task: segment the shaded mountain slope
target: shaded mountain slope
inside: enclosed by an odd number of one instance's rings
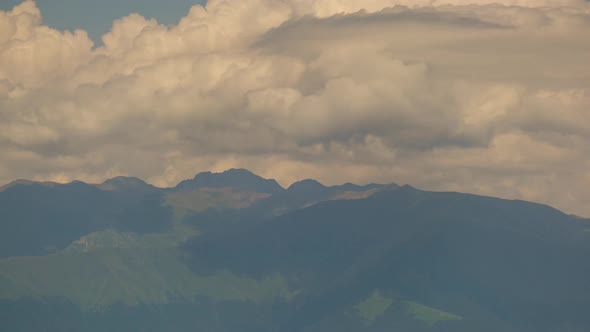
[[[398,186],[394,184],[386,185],[379,185],[375,184],[363,186],[348,184],[328,187],[315,180],[307,179],[294,183],[288,188],[254,204],[249,211],[243,211],[241,215],[253,218],[262,218],[275,217],[291,211],[311,206],[320,202],[331,200],[338,200],[359,199],[368,197],[386,188],[394,188]]]
[[[16,184],[0,192],[0,257],[43,255],[64,248],[74,241],[89,233],[110,228],[141,233],[162,231],[170,227],[171,213],[169,208],[162,206],[163,196],[156,190],[151,189],[138,191],[120,190],[110,187],[108,191],[79,181],[68,184],[57,184],[49,185],[38,183]]]
[[[467,317],[477,318],[486,317],[487,322],[527,331],[550,331],[568,325],[589,327],[590,293],[590,264],[587,259],[590,252],[590,237],[586,230],[589,224],[542,205],[519,201],[510,201],[464,194],[423,192],[407,186],[380,193],[366,199],[347,202],[339,201],[324,202],[312,207],[291,213],[242,231],[207,235],[195,239],[185,249],[192,255],[191,266],[202,273],[228,267],[235,273],[254,276],[277,272],[290,276],[290,282],[305,289],[298,298],[299,306],[288,326],[295,332],[349,306],[377,288],[389,290],[403,297],[444,308]],[[470,308],[481,308],[473,313]]]
[[[231,188],[235,190],[249,192],[255,192],[271,194],[285,190],[273,179],[265,179],[244,169],[231,169],[221,173],[202,172],[196,175],[193,179],[180,182],[173,190],[179,190],[183,191],[190,190],[194,190],[202,188]]]

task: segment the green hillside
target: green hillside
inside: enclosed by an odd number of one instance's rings
[[[280,298],[288,299],[293,296],[284,279],[279,275],[270,275],[260,280],[240,277],[226,271],[201,276],[194,273],[182,262],[182,254],[177,247],[185,239],[197,233],[191,227],[183,227],[182,222],[177,222],[174,229],[165,233],[142,235],[123,233],[112,230],[95,232],[81,238],[62,251],[51,255],[34,257],[22,257],[0,260],[0,277],[4,282],[0,283],[0,299],[17,299],[21,297],[45,298],[62,297],[80,306],[86,310],[104,310],[117,303],[128,305],[163,304],[178,300],[191,301],[200,296],[222,301],[234,300],[258,302]]]

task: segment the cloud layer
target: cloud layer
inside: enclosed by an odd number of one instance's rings
[[[84,31],[57,31],[43,25],[41,14],[33,1],[26,1],[9,12],[0,12],[0,182],[23,178],[64,181],[75,179],[97,182],[115,175],[135,175],[161,186],[172,185],[198,171],[242,166],[286,184],[310,176],[327,183],[375,181],[409,183],[426,189],[463,191],[546,202],[570,212],[590,216],[590,65],[590,4],[580,0],[364,0],[210,0],[206,7],[196,6],[175,26],[164,26],[136,14],[119,19],[103,38],[104,46],[96,49]]]

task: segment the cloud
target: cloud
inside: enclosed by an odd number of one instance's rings
[[[176,25],[166,26],[134,14],[115,21],[110,32],[103,37],[104,47],[94,48],[84,31],[56,31],[43,25],[42,18],[33,1],[26,1],[9,12],[0,13],[0,183],[17,178],[100,181],[119,174],[139,176],[157,185],[171,185],[202,170],[244,167],[287,184],[310,176],[327,183],[396,181],[434,190],[456,190],[546,202],[573,213],[590,215],[587,201],[590,182],[590,65],[590,5],[584,1],[554,1],[372,0],[368,1],[328,0],[255,0],[233,1],[210,0],[206,7],[196,6]]]
[[[0,12],[0,80],[6,81],[14,87],[39,87],[47,84],[48,80],[74,72],[76,68],[88,61],[91,55],[92,42],[88,38],[86,32],[79,30],[72,32],[62,32],[51,29],[41,24],[41,15],[34,2],[29,0],[22,3],[9,12]]]

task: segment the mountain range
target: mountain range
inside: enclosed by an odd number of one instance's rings
[[[429,192],[408,185],[384,184],[326,186],[309,178],[283,189],[275,180],[262,178],[241,168],[218,173],[204,172],[171,188],[157,188],[137,178],[119,177],[95,185],[76,181],[68,184],[19,180],[0,188],[0,331],[107,331],[308,332],[375,331],[438,332],[446,331],[567,332],[590,331],[590,220],[569,215],[543,204],[450,192]]]

